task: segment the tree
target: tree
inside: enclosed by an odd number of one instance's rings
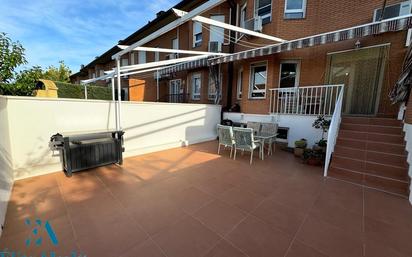
[[[15,88],[9,92],[12,95],[28,96],[32,95],[36,85],[36,82],[43,77],[43,71],[40,66],[33,66],[32,68],[20,71],[16,76],[14,85],[11,86]]]
[[[13,42],[10,38],[6,36],[6,33],[0,31],[0,82],[8,82],[14,78],[15,71],[14,73],[15,68],[19,66],[27,63],[24,52],[25,50],[22,45],[18,42]]]
[[[54,81],[66,82],[70,82],[70,78],[69,78],[71,74],[71,70],[65,65],[64,61],[59,61],[59,67],[51,66],[49,66],[47,70],[44,73],[42,78]]]

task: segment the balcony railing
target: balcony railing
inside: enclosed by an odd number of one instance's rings
[[[274,114],[306,115],[324,115],[329,116],[333,115],[340,92],[343,90],[343,85],[322,85],[320,86],[315,86],[283,88],[276,88],[270,89],[270,102],[269,113]]]

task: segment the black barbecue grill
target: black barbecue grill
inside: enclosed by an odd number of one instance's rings
[[[50,140],[50,146],[52,150],[57,150],[61,151],[64,172],[67,176],[71,176],[73,172],[75,172],[100,166],[112,164],[122,164],[122,154],[124,150],[123,145],[123,131],[105,131],[103,132],[93,132],[78,134],[74,134],[66,133],[53,135]]]

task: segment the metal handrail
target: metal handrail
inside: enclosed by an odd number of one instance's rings
[[[336,103],[334,112],[332,117],[330,126],[328,131],[327,144],[325,163],[324,170],[324,176],[326,177],[328,173],[328,170],[331,158],[334,151],[341,121],[341,117],[342,111],[344,89],[342,86],[342,89],[339,95],[338,99]]]

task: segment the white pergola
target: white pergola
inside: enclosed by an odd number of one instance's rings
[[[116,63],[116,69],[105,71],[103,76],[81,81],[85,88],[85,93],[87,96],[87,85],[96,81],[111,79],[112,95],[113,101],[115,101],[115,78],[117,83],[117,99],[115,107],[116,125],[116,130],[121,130],[121,77],[125,76],[150,72],[156,72],[157,84],[157,99],[159,99],[159,70],[170,68],[173,65],[202,60],[212,57],[225,57],[230,54],[222,53],[199,51],[194,51],[178,49],[157,48],[149,47],[143,47],[143,45],[176,28],[187,21],[191,20],[237,32],[254,36],[277,42],[285,42],[285,40],[272,36],[224,23],[200,16],[203,13],[225,2],[225,0],[210,0],[194,9],[189,12],[185,12],[174,8],[173,11],[178,17],[176,20],[129,46],[121,45],[117,46],[122,50],[112,56]],[[194,55],[194,56],[179,58],[168,60],[133,65],[121,66],[120,60],[122,56],[133,51],[160,52],[165,53],[174,53],[179,54]]]

